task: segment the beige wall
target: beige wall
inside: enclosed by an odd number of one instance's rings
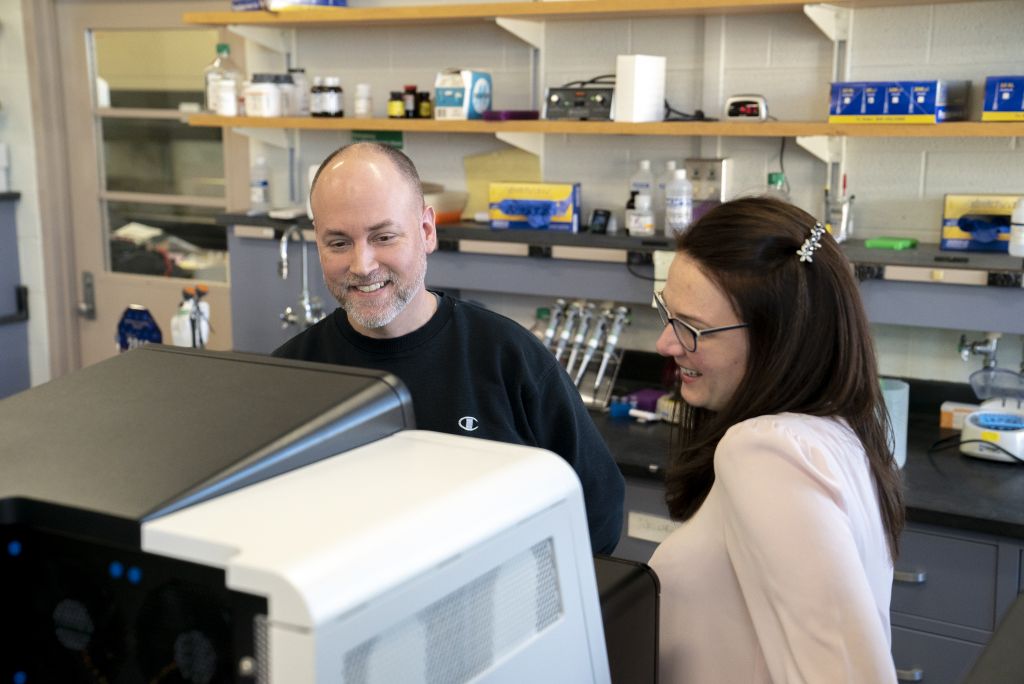
[[[98,74],[107,81],[111,89],[142,90],[203,90],[203,70],[216,56],[215,48],[218,41],[218,30],[185,29],[157,31],[97,31],[94,36]]]

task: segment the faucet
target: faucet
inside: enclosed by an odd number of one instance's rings
[[[282,280],[287,280],[289,271],[289,242],[293,234],[297,235],[301,245],[302,254],[301,269],[302,288],[299,302],[302,309],[301,325],[303,329],[313,325],[325,317],[320,299],[311,295],[309,290],[307,261],[308,255],[308,243],[299,224],[292,224],[285,229],[280,240],[280,248],[278,266],[278,273]],[[299,324],[300,319],[289,305],[279,317],[282,322],[282,329]]]
[[[972,355],[976,354],[984,356],[983,368],[995,368],[997,364],[996,352],[997,352],[998,341],[1002,334],[997,332],[987,332],[985,341],[977,340],[968,342],[965,335],[961,335],[958,345],[958,350],[963,361],[968,361]]]

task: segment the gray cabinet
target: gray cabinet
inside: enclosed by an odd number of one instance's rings
[[[911,523],[901,536],[901,554],[896,563],[891,607],[893,655],[901,682],[954,683],[962,681],[990,638],[1000,619],[1021,589],[1022,543],[1015,540],[957,529]]]

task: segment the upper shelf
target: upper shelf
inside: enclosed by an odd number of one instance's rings
[[[211,114],[194,114],[187,118],[190,126],[319,130],[348,130],[491,134],[504,132],[587,135],[695,136],[748,137],[842,136],[853,137],[916,137],[935,138],[958,137],[1024,137],[1024,122],[951,122],[930,125],[892,124],[850,125],[810,121],[796,122],[769,121],[752,123],[742,122],[671,122],[627,123],[608,121],[541,120],[499,121],[446,121],[427,119],[369,119],[313,117],[226,117]]]
[[[295,9],[279,12],[253,11],[194,12],[184,14],[184,23],[196,25],[255,25],[285,27],[296,27],[305,25],[390,24],[466,21],[490,21],[499,17],[546,20],[629,17],[634,18],[680,15],[694,15],[781,12],[799,12],[808,3],[796,0],[569,0],[563,1],[428,5],[361,8],[356,7]],[[829,4],[847,7],[893,6],[952,2],[957,0],[834,0]]]

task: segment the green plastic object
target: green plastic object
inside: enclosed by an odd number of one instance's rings
[[[879,237],[869,239],[865,241],[865,247],[871,249],[904,250],[917,247],[918,239],[911,238],[889,237]]]

